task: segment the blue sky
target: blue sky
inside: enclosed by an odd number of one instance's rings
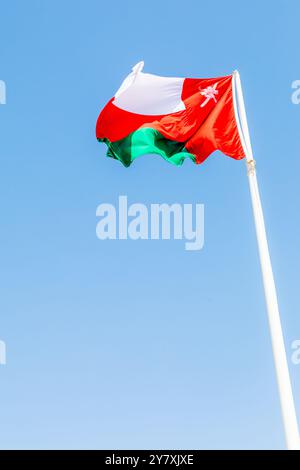
[[[143,59],[146,71],[162,75],[196,77],[226,76],[237,68],[241,75],[268,232],[297,411],[300,417],[300,366],[291,364],[291,341],[300,338],[299,267],[299,135],[300,107],[291,103],[291,82],[299,78],[299,1],[249,2],[153,1],[25,1],[13,1],[0,4],[0,79],[6,82],[8,104],[0,106],[1,208],[1,256],[0,339],[7,343],[7,366],[0,366],[0,448],[10,448],[189,449],[281,448],[285,446],[245,166],[216,152],[200,167],[187,160],[181,168],[173,167],[157,156],[142,156],[128,169],[105,157],[105,147],[96,142],[94,131],[97,115],[135,63]],[[101,202],[116,203],[119,195],[127,195],[129,203],[203,203],[205,207],[205,246],[198,252],[185,252],[182,241],[100,241],[96,236],[96,208]]]

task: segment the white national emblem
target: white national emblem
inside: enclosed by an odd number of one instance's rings
[[[217,102],[217,100],[215,96],[216,95],[219,93],[217,89],[216,91],[217,84],[216,82],[213,86],[209,86],[206,88],[200,91],[200,94],[204,96],[206,99],[200,106],[202,109],[212,98],[216,104]]]

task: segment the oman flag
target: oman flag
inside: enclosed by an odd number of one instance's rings
[[[107,104],[99,115],[96,127],[96,136],[99,141],[105,142],[108,148],[107,155],[122,162],[127,168],[136,157],[145,154],[158,154],[168,161],[176,165],[181,165],[186,157],[198,164],[202,163],[213,151],[219,150],[228,156],[238,160],[245,157],[238,129],[234,100],[233,75],[223,77],[204,79],[162,77],[142,72],[144,63],[140,62],[134,67],[112,99]]]

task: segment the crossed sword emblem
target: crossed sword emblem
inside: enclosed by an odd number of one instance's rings
[[[212,98],[216,104],[217,103],[216,94],[217,96],[219,92],[216,88],[218,83],[215,83],[215,84],[206,88],[202,90],[200,88],[200,94],[204,96],[206,98],[205,100],[200,106],[202,109]]]

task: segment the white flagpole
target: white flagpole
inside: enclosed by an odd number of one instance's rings
[[[262,208],[256,175],[255,163],[253,156],[246,115],[241,83],[239,74],[236,70],[233,74],[233,92],[235,115],[246,156],[247,170],[255,224],[264,288],[275,365],[284,427],[287,447],[290,450],[300,450],[300,440],[298,428],[297,419],[292,390],[281,324],[276,291],[269,251]]]

